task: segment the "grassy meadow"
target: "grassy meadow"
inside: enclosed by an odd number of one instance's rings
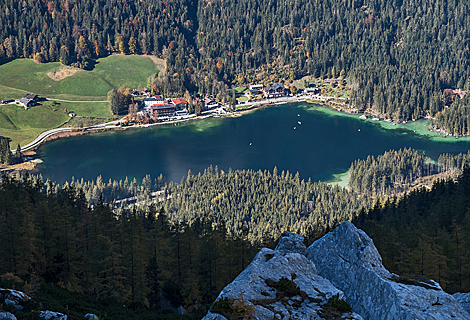
[[[137,88],[139,84],[146,86],[148,76],[159,72],[153,60],[135,55],[126,56],[120,55],[115,55],[104,58],[98,59],[93,69],[89,71],[76,69],[62,65],[58,62],[40,64],[28,59],[18,59],[0,65],[0,99],[10,98],[15,99],[21,98],[26,92],[35,92],[41,97],[74,101],[107,101],[107,92],[113,88],[124,86],[132,88]],[[112,115],[106,102],[89,103],[41,101],[39,105],[26,110],[22,107],[17,105],[0,105],[0,135],[8,137],[12,139],[11,147],[15,149],[18,143],[23,145],[31,141],[42,132],[62,125],[70,119],[65,111],[73,112],[79,116],[110,119]]]

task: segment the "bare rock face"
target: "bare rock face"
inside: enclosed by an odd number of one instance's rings
[[[0,312],[0,320],[17,320],[16,316],[9,312]]]
[[[351,305],[354,311],[360,314],[364,319],[375,320],[416,320],[470,319],[469,315],[452,296],[444,292],[436,282],[426,283],[402,278],[389,272],[383,267],[381,257],[373,243],[372,239],[364,232],[349,222],[344,222],[334,230],[312,244],[308,249],[308,258],[313,261],[320,275],[330,280],[334,286],[344,291],[347,300]]]
[[[48,311],[39,311],[39,317],[40,317],[47,320],[67,320],[67,316],[63,314],[58,312]]]
[[[452,295],[460,304],[466,311],[470,313],[470,293],[456,293]]]
[[[12,306],[15,310],[19,310],[23,309],[22,303],[26,301],[31,299],[31,298],[22,292],[17,290],[0,288],[0,303],[6,305]]]
[[[339,311],[333,308],[326,302],[335,295],[339,299],[343,298],[343,292],[337,289],[327,280],[317,275],[315,265],[305,257],[306,248],[303,242],[303,237],[286,231],[275,250],[264,248],[257,254],[249,266],[230,284],[225,287],[219,295],[213,307],[213,312],[209,312],[203,319],[208,320],[225,320],[245,316],[260,320],[283,319],[304,320],[325,319],[334,314],[338,317],[342,317],[350,319],[362,319],[359,315],[349,312]]]

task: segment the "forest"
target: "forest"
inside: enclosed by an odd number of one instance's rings
[[[410,2],[377,0],[325,1],[320,3],[303,0],[289,2],[281,0],[203,1],[178,0],[174,1],[130,1],[103,0],[51,1],[39,2],[6,0],[0,6],[0,59],[33,58],[38,62],[56,61],[82,68],[92,68],[95,58],[115,53],[128,54],[154,54],[166,60],[167,72],[150,79],[148,84],[156,92],[167,96],[189,92],[208,94],[223,100],[230,100],[229,90],[232,86],[258,82],[269,84],[276,82],[287,83],[307,75],[325,79],[341,77],[346,78],[353,104],[383,117],[397,120],[410,120],[428,116],[437,117],[436,128],[460,135],[468,134],[467,104],[465,96],[458,104],[459,96],[444,94],[446,89],[460,89],[466,91],[470,88],[468,47],[469,27],[468,1],[439,0],[432,3],[422,0]]]
[[[142,210],[136,208],[113,210],[101,200],[93,207],[89,206],[81,190],[67,184],[54,192],[38,177],[26,176],[18,178],[3,175],[0,184],[0,240],[3,244],[0,248],[0,273],[3,278],[17,279],[24,291],[33,296],[44,286],[50,290],[52,285],[80,294],[85,294],[105,305],[114,300],[123,302],[135,309],[154,310],[153,319],[166,308],[183,306],[190,315],[204,314],[224,286],[235,278],[249,263],[259,248],[246,241],[247,228],[237,236],[229,236],[222,220],[217,223],[208,216],[197,220],[190,225],[184,221],[170,224],[164,208],[151,205]],[[98,309],[96,313],[108,319],[112,316]],[[56,311],[66,313],[65,305],[61,305]],[[82,319],[83,315],[72,314],[71,319]],[[124,312],[120,317],[112,319],[127,319]]]
[[[351,183],[350,190],[320,182],[305,181],[287,171],[219,170],[216,166],[196,175],[190,173],[178,184],[165,182],[163,175],[153,180],[147,175],[140,184],[136,179],[104,182],[100,177],[95,181],[72,181],[59,185],[40,176],[2,174],[0,182],[0,284],[18,287],[62,313],[66,307],[48,296],[52,292],[79,297],[80,305],[72,307],[71,319],[78,319],[82,304],[93,311],[100,303],[109,306],[123,303],[128,306],[117,319],[135,316],[135,311],[153,318],[169,319],[167,307],[184,307],[188,314],[186,319],[204,314],[223,287],[234,279],[248,264],[261,246],[273,247],[284,229],[303,234],[308,245],[345,220],[351,220],[371,236],[383,258],[385,266],[393,272],[409,277],[428,277],[440,282],[447,292],[469,291],[470,263],[467,258],[470,251],[468,200],[466,196],[470,187],[469,154],[443,155],[431,167],[426,157],[414,150],[406,149],[397,151],[392,150],[379,157],[355,162],[351,170],[358,176],[371,177],[363,168],[370,165],[385,182],[385,189],[373,188],[373,184]],[[430,173],[453,170],[454,174],[435,182],[430,191],[424,187],[392,189],[392,183],[426,175],[428,169]],[[100,314],[108,319],[118,307],[108,307]],[[17,279],[13,284],[4,279]]]
[[[466,166],[457,179],[441,180],[436,182],[430,192],[423,188],[416,189],[400,198],[391,197],[383,201],[377,200],[375,204],[368,209],[362,209],[352,221],[359,228],[363,229],[374,241],[375,245],[382,256],[383,262],[386,268],[402,276],[417,277],[424,277],[437,281],[445,291],[452,293],[457,292],[468,292],[470,288],[470,216],[468,195],[470,188],[470,167]]]

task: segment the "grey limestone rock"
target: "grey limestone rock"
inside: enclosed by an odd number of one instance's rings
[[[0,320],[17,320],[16,316],[9,312],[0,312]]]
[[[40,317],[47,320],[67,320],[67,315],[62,314],[62,313],[50,311],[39,311],[39,317]]]
[[[275,250],[264,248],[258,253],[250,264],[233,282],[226,286],[218,296],[217,300],[224,298],[241,299],[253,307],[252,319],[264,320],[279,319],[308,320],[325,319],[321,316],[325,311],[325,305],[330,297],[337,294],[341,298],[344,293],[337,289],[328,280],[317,275],[315,265],[305,257],[305,247],[303,243],[303,237],[292,233],[284,233],[282,238]],[[291,297],[285,295],[272,284],[278,281],[282,278],[286,278],[289,283],[294,282],[300,289],[299,294]],[[217,313],[210,312],[202,319],[207,320],[226,320],[227,318]],[[344,317],[352,319],[362,319],[359,315],[352,313],[343,313]]]
[[[315,263],[319,275],[328,279],[338,288],[342,290],[354,311],[360,314],[364,319],[377,320],[395,320],[470,319],[470,315],[464,310],[452,296],[444,292],[436,282],[424,283],[416,281],[415,285],[403,284],[396,281],[398,277],[384,268],[381,257],[373,243],[372,239],[364,232],[349,222],[344,222],[334,230],[312,244],[308,249],[308,258]]]
[[[456,293],[452,295],[460,304],[466,311],[470,313],[470,293]]]
[[[12,306],[14,309],[19,310],[23,309],[23,307],[21,304],[25,301],[30,300],[31,298],[22,292],[17,290],[0,288],[0,303],[2,303],[6,305]]]
[[[282,235],[281,239],[275,249],[276,251],[294,253],[299,253],[305,256],[307,253],[307,249],[304,243],[303,242],[304,237],[300,235],[286,231],[284,231]]]

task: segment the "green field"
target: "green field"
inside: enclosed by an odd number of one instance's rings
[[[92,71],[79,70],[66,67],[57,62],[52,63],[40,64],[28,59],[19,59],[0,65],[0,99],[10,98],[15,99],[21,98],[27,92],[35,92],[41,97],[75,101],[107,101],[107,92],[115,87],[125,86],[131,88],[137,88],[139,84],[146,86],[148,77],[158,72],[154,62],[149,58],[145,58],[135,55],[128,56],[114,55],[109,57],[98,59]],[[64,111],[73,112],[79,116],[110,119],[112,116],[107,103],[99,102],[95,103],[61,102],[45,101],[28,110],[14,105],[0,106],[0,135],[10,137],[12,141],[11,146],[15,149],[18,143],[22,145],[32,141],[39,133],[61,125],[70,119]],[[65,69],[73,70],[72,75],[54,80],[48,74],[55,72],[59,73]]]
[[[6,105],[0,106],[0,136],[6,136],[12,139],[11,148],[16,148],[18,144],[24,145],[30,142],[38,135],[42,132],[59,126],[70,119],[66,113],[62,110],[53,109],[51,102],[44,102],[41,106],[36,106],[26,111],[23,107],[16,105]]]

